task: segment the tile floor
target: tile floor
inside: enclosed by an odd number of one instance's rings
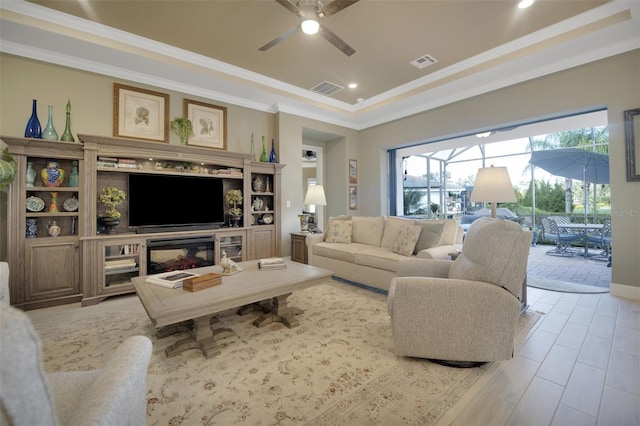
[[[528,333],[511,360],[496,363],[495,372],[475,385],[458,404],[448,411],[439,424],[452,425],[576,425],[631,426],[640,425],[640,301],[613,297],[609,294],[586,294],[564,293],[528,288],[528,300],[532,310],[544,313]]]

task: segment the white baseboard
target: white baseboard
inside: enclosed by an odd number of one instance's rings
[[[609,289],[612,296],[627,298],[640,300],[640,287],[611,283]]]

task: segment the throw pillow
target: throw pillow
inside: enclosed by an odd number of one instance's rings
[[[422,227],[417,225],[413,225],[409,226],[406,225],[402,227],[390,249],[392,252],[400,254],[405,256],[409,256],[413,254],[416,244],[419,238],[422,231]]]
[[[348,244],[351,243],[352,229],[352,222],[347,220],[333,220],[329,222],[328,227],[326,234],[325,242],[336,243],[344,243]]]
[[[426,220],[422,221],[416,221],[416,225],[421,225],[422,231],[415,247],[415,251],[416,253],[422,250],[428,249],[439,245],[444,229],[445,225],[443,221]]]

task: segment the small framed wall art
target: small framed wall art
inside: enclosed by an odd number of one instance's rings
[[[357,184],[357,160],[351,159],[350,159],[348,163],[349,183],[352,184]]]
[[[114,83],[114,124],[113,133],[115,137],[122,137],[164,142],[169,143],[169,95],[161,93]]]
[[[184,109],[184,115],[192,122],[193,130],[193,136],[188,139],[187,144],[190,145],[217,149],[226,150],[227,144],[227,108],[208,104],[192,100],[184,99],[183,103]]]
[[[358,206],[357,193],[357,186],[349,186],[349,209],[352,210],[357,210]]]

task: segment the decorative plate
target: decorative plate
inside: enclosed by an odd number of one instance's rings
[[[79,206],[78,202],[78,198],[72,197],[67,199],[63,202],[63,207],[65,211],[70,212],[77,211]]]
[[[272,224],[273,222],[273,215],[271,214],[264,214],[263,217],[263,222],[266,224]]]
[[[26,207],[28,211],[34,212],[38,212],[43,210],[45,206],[45,202],[40,198],[35,196],[31,196],[26,199]]]

